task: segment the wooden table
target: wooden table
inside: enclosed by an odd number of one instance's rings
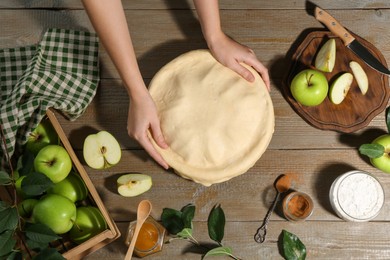
[[[390,259],[389,235],[390,227],[389,176],[372,167],[367,160],[358,154],[357,147],[372,140],[386,131],[383,113],[374,118],[366,128],[350,134],[319,130],[307,124],[287,103],[281,92],[283,78],[288,68],[289,60],[285,58],[298,36],[307,29],[324,28],[305,9],[305,1],[220,0],[223,30],[234,39],[253,48],[258,57],[269,69],[272,81],[271,96],[274,104],[276,123],[275,132],[269,148],[253,168],[243,175],[221,184],[205,187],[183,179],[160,168],[126,133],[126,123],[129,101],[116,71],[105,51],[101,46],[101,82],[96,96],[84,115],[72,123],[59,115],[60,121],[74,148],[81,159],[83,140],[88,134],[101,130],[108,130],[117,137],[123,149],[122,160],[118,165],[107,170],[97,171],[86,168],[111,215],[124,235],[129,222],[136,218],[136,208],[141,199],[149,199],[153,204],[152,215],[159,220],[163,207],[179,209],[192,202],[196,207],[193,235],[201,241],[208,242],[207,225],[208,214],[214,205],[221,204],[227,219],[224,244],[232,247],[235,254],[243,259],[281,259],[278,249],[278,238],[283,228],[298,235],[307,247],[309,259],[344,259],[348,258],[377,259]],[[206,47],[191,1],[175,0],[132,0],[123,1],[141,71],[147,84],[153,76],[163,65],[184,52]],[[80,2],[76,0],[66,1],[32,1],[0,0],[0,48],[22,46],[38,42],[45,28],[54,27],[93,30]],[[328,196],[330,185],[337,176],[352,169],[360,169],[373,173],[383,185],[386,193],[385,205],[377,218],[367,223],[346,222],[337,217],[331,207]],[[341,1],[315,0],[323,9],[327,10],[352,31],[370,42],[380,50],[386,59],[390,61],[390,2],[377,0]],[[278,212],[274,213],[268,228],[267,242],[260,245],[253,240],[253,235],[261,223],[275,194],[272,184],[278,175],[293,172],[298,179],[295,189],[308,193],[314,199],[315,209],[309,220],[298,223],[289,222]],[[129,172],[139,172],[151,175],[153,179],[153,189],[138,197],[125,199],[116,193],[116,180],[120,175]],[[201,259],[200,255],[192,252],[187,241],[177,241],[164,245],[164,251],[149,258],[151,259]],[[90,255],[87,259],[123,259],[126,251],[122,238]]]

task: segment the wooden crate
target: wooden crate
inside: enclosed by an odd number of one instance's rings
[[[72,247],[71,243],[63,245],[64,249],[63,256],[67,259],[80,259],[89,254],[110,243],[121,236],[120,232],[114,221],[110,216],[99,195],[82,164],[81,164],[64,132],[53,111],[49,109],[46,114],[57,133],[60,139],[62,144],[69,154],[72,160],[74,167],[80,175],[88,188],[90,201],[99,208],[107,224],[107,229],[99,234],[79,245]]]
[[[94,186],[87,173],[77,157],[55,115],[54,111],[49,109],[46,114],[57,133],[63,146],[67,151],[72,160],[75,172],[79,174],[83,180],[89,192],[87,202],[90,205],[98,207],[104,218],[107,224],[107,229],[83,243],[79,245],[74,244],[65,234],[62,239],[51,243],[51,246],[56,248],[67,259],[80,259],[112,242],[121,236],[120,232],[114,221],[110,216]],[[0,185],[0,199],[13,204],[13,198],[15,198],[16,194],[14,190]],[[21,237],[21,245],[25,250],[29,250],[25,246],[24,239]]]

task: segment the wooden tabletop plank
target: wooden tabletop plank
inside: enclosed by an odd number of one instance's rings
[[[306,5],[305,1],[295,1],[293,2],[288,0],[268,1],[240,0],[242,1],[230,0],[220,0],[220,8],[223,9],[305,9]],[[31,8],[76,9],[82,9],[83,7],[80,0],[57,1],[53,0],[28,1],[0,0],[0,8],[6,9],[13,8],[27,9]],[[134,0],[130,1],[121,1],[125,9],[171,9],[194,8],[192,1],[174,0]],[[313,3],[319,4],[322,8],[329,9],[362,9],[366,8],[370,9],[389,8],[390,4],[386,1],[376,0],[338,1],[326,0],[314,0]]]
[[[325,28],[304,10],[244,10],[240,11],[228,10],[221,10],[222,24],[225,32],[234,39],[250,47],[257,53],[258,57],[269,69],[273,80],[282,79],[285,75],[289,65],[288,56],[295,43],[300,43],[307,30],[321,30]],[[206,48],[199,24],[193,11],[181,10],[143,10],[142,12],[129,10],[126,14],[141,71],[145,79],[151,79],[162,66],[181,54],[194,49]],[[41,10],[25,10],[0,10],[0,23],[4,26],[0,27],[0,43],[2,48],[13,47],[37,43],[45,29],[51,27],[82,29],[94,31],[84,10],[53,11]],[[386,60],[390,60],[390,46],[386,43],[390,41],[390,36],[387,32],[390,18],[390,9],[377,11],[373,10],[360,10],[352,12],[344,10],[335,10],[331,13],[336,17],[348,28],[371,43],[382,52]],[[102,46],[101,49],[101,78],[119,78],[117,72]],[[375,27],[365,21],[375,21]],[[288,21],[279,17],[289,17]]]
[[[215,205],[222,204],[230,221],[259,221],[263,219],[275,195],[273,184],[276,178],[282,174],[288,174],[294,180],[292,189],[304,192],[311,196],[316,206],[310,221],[342,221],[336,215],[330,205],[329,192],[331,185],[336,178],[347,171],[359,169],[372,173],[377,177],[383,186],[385,191],[390,189],[390,180],[389,175],[381,172],[370,165],[365,159],[360,157],[355,150],[270,150],[266,151],[260,159],[248,172],[229,181],[207,187],[184,179],[170,171],[166,171],[151,160],[144,151],[126,150],[122,152],[122,158],[119,164],[106,170],[93,170],[86,166],[87,172],[102,198],[105,205],[109,205],[109,212],[116,221],[129,221],[135,218],[136,206],[143,199],[149,199],[154,206],[152,213],[154,217],[159,218],[163,208],[167,207],[180,209],[189,203],[194,204],[197,208],[196,220],[207,221],[208,213]],[[128,198],[120,196],[116,189],[116,180],[119,176],[130,172],[137,172],[150,175],[153,180],[153,185],[151,190],[137,197]],[[383,209],[374,221],[389,221],[390,217],[387,212],[390,208],[390,201],[386,200]],[[278,205],[278,213],[274,214],[272,219],[284,219]],[[82,161],[81,151],[77,154]]]
[[[278,250],[278,243],[279,237],[283,229],[297,235],[307,248],[307,259],[390,259],[390,251],[388,245],[388,232],[384,227],[383,223],[364,223],[334,222],[330,221],[314,223],[310,221],[296,223],[285,221],[271,221],[268,227],[266,240],[263,244],[259,244],[254,241],[253,235],[258,227],[259,223],[251,222],[233,222],[227,221],[225,229],[225,235],[223,241],[224,245],[229,246],[233,249],[233,253],[242,259],[283,259]],[[186,241],[175,241],[164,245],[162,251],[150,256],[151,259],[174,259],[199,260],[202,256],[198,253],[185,252],[190,243]],[[89,256],[85,259],[103,259],[122,260],[126,252],[126,248],[121,238]],[[211,242],[208,237],[207,224],[204,222],[194,222],[194,236],[204,243]],[[125,223],[119,223],[119,228],[124,235],[129,224]],[[215,259],[232,259],[223,257]]]

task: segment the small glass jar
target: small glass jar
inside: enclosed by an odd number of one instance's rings
[[[301,221],[305,220],[309,217],[310,217],[312,213],[314,208],[314,204],[310,196],[305,193],[296,191],[289,193],[284,199],[282,205],[284,215],[288,220],[293,221]]]
[[[145,221],[141,228],[139,233],[137,239],[134,250],[134,254],[138,256],[138,257],[142,257],[161,251],[163,245],[166,232],[166,229],[153,218],[154,217],[149,216]],[[129,246],[131,242],[135,230],[136,222],[138,221],[132,221],[129,225],[125,242],[126,245]]]
[[[371,220],[378,215],[384,203],[384,191],[382,186],[376,178],[370,174],[364,171],[354,170],[355,171],[350,171],[338,177],[333,183],[330,189],[330,201],[333,209],[339,217],[347,221],[351,221],[362,222]]]

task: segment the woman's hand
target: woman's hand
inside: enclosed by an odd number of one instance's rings
[[[244,63],[254,68],[261,76],[269,92],[270,90],[270,80],[267,68],[258,60],[254,52],[250,48],[239,43],[230,38],[222,32],[218,35],[214,35],[208,44],[211,52],[216,59],[222,64],[236,72],[248,81],[253,82],[255,78],[250,71],[239,63]]]
[[[164,168],[166,169],[170,168],[166,162],[153,146],[147,132],[151,132],[151,136],[154,140],[160,147],[164,149],[169,148],[165,140],[161,131],[159,118],[158,118],[155,104],[150,95],[147,92],[143,97],[131,100],[129,108],[127,125],[128,134],[136,140],[148,153],[152,158]]]

